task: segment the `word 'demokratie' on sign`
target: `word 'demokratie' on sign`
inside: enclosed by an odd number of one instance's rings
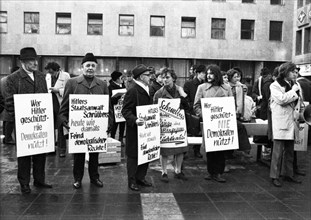
[[[202,112],[203,122],[203,129],[204,141],[206,152],[219,151],[235,149],[239,148],[238,142],[237,127],[236,115],[235,108],[234,97],[215,97],[211,98],[202,98],[201,101]]]
[[[17,156],[18,157],[33,155],[51,152],[55,151],[54,136],[54,128],[52,95],[47,93],[45,94],[18,94],[14,95],[15,118],[16,130]]]
[[[159,159],[160,153],[160,120],[159,107],[156,103],[156,105],[150,105],[138,106],[136,107],[137,111],[137,117],[144,119],[144,125],[138,127],[138,165],[139,165]]]
[[[108,123],[109,111],[109,95],[98,95],[90,94],[92,95],[71,94],[69,98],[70,99],[69,114],[69,119],[68,124],[70,128],[69,133],[69,153],[83,153],[87,152],[91,153],[96,152],[107,152],[107,146],[106,144]]]
[[[187,131],[186,127],[185,114],[183,109],[180,109],[180,98],[174,99],[162,99],[161,97],[158,101],[160,112],[160,119],[161,125],[160,123],[161,133],[161,147],[166,148],[187,147]]]

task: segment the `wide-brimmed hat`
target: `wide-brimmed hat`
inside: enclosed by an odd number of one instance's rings
[[[37,54],[34,48],[32,47],[24,47],[26,48],[22,48],[20,51],[20,55],[19,59],[22,60],[26,60],[37,59]]]
[[[81,63],[81,65],[84,63],[89,61],[97,63],[97,61],[93,53],[87,53],[84,57]]]
[[[136,79],[142,74],[145,72],[150,71],[150,68],[149,68],[142,64],[140,64],[135,67],[134,68],[132,71],[134,79]]]

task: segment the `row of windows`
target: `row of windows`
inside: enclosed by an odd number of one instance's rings
[[[283,0],[270,0],[270,4],[273,5],[281,5],[283,2]],[[243,0],[240,2],[245,3],[254,3],[257,1],[255,0]],[[213,0],[211,1],[218,2],[226,2],[226,0]]]
[[[311,4],[311,0],[297,0],[297,8],[300,8],[304,6],[304,5]]]
[[[88,14],[87,25],[87,35],[103,35],[103,18],[102,14]],[[39,34],[39,12],[24,12],[24,33],[31,34]],[[71,34],[71,13],[56,13],[56,27],[55,34]],[[119,36],[134,36],[134,15],[119,15]],[[181,17],[181,38],[196,38],[196,17]],[[211,39],[225,39],[226,23],[226,18],[212,18],[211,23]],[[165,16],[150,16],[150,36],[159,36],[157,37],[165,36]],[[255,20],[241,19],[241,39],[254,40]],[[282,31],[283,21],[270,21],[270,25],[269,40],[282,41]],[[0,33],[7,33],[7,12],[0,12]]]

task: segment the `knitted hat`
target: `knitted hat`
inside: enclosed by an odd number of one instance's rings
[[[115,71],[111,73],[111,77],[113,81],[116,81],[121,75],[122,77],[122,73],[117,71]]]

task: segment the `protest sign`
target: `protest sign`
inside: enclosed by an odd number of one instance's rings
[[[119,102],[115,105],[114,106],[114,110],[115,122],[117,123],[121,122],[125,122],[125,118],[123,116],[121,112],[122,110],[123,102],[125,94],[123,94],[118,101]]]
[[[160,123],[159,105],[145,105],[136,107],[137,113],[137,117],[145,120],[144,125],[138,127],[138,165],[139,165],[159,159],[160,153]]]
[[[161,133],[161,147],[166,148],[187,147],[187,131],[186,127],[185,114],[183,109],[180,109],[180,98],[174,99],[164,99],[160,98],[158,101],[160,111]]]
[[[237,126],[234,97],[212,97],[210,98],[202,98],[201,100],[203,123],[203,131],[205,148],[206,152],[219,151],[235,149],[239,149],[238,141]]]
[[[70,128],[69,133],[69,153],[83,153],[87,152],[91,153],[96,152],[107,152],[107,147],[105,142],[107,138],[107,134],[109,111],[109,95],[99,95],[91,94],[87,95],[75,94],[71,94],[69,97],[70,101],[69,114],[69,120],[68,124]]]
[[[308,133],[309,125],[305,123],[300,123],[299,126],[299,138],[297,139],[295,139],[294,146],[294,150],[297,151],[307,151],[308,137]]]
[[[45,94],[18,94],[14,95],[15,118],[16,130],[17,158],[18,157],[33,155],[51,152],[55,151],[54,134],[53,106],[52,101],[52,95],[47,93]]]

